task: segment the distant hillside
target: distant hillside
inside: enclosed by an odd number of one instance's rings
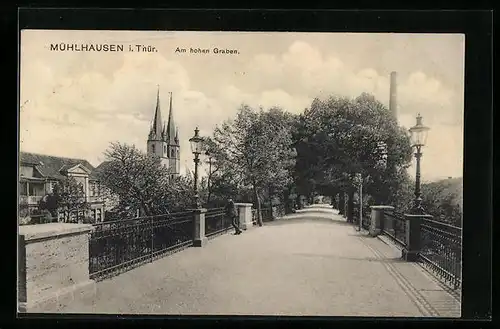
[[[458,226],[461,221],[461,217],[463,209],[463,177],[451,178],[424,184],[422,186],[422,196],[424,209],[433,215],[442,218],[446,218],[446,220],[454,223]]]
[[[423,184],[423,190],[427,190],[424,192],[431,192],[438,200],[441,199],[442,200],[450,198],[453,204],[458,204],[462,210],[463,206],[463,177],[459,177],[457,178],[451,178],[425,184]]]

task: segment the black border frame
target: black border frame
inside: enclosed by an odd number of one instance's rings
[[[454,11],[450,10],[436,11],[369,11],[353,10],[345,11],[323,10],[270,10],[160,9],[57,9],[25,8],[19,10],[17,35],[19,41],[21,29],[29,28],[38,29],[185,30],[262,31],[355,32],[453,33],[466,34],[465,77],[465,106],[464,183],[463,292],[462,319],[489,320],[492,315],[492,278],[491,274],[492,218],[493,145],[492,32],[493,12],[488,10]],[[86,320],[90,322],[117,319],[117,316],[99,316],[100,320],[90,319],[91,316],[56,315],[60,324],[64,318],[73,318],[72,324]],[[301,317],[300,320],[316,319],[320,323],[330,320],[338,320],[364,322],[386,320],[382,318],[335,318],[325,317],[317,318]],[[32,316],[28,314],[18,318],[18,322],[43,321],[55,315]],[[230,317],[231,320],[269,320],[277,319],[296,320],[292,317]],[[193,319],[193,317],[148,316],[147,319]],[[224,317],[194,317],[198,320],[218,319],[217,326]],[[14,302],[10,312],[16,318],[16,306]],[[146,316],[131,316],[133,323]],[[19,43],[16,52],[16,59],[19,64]],[[399,319],[388,319],[391,323],[403,321]],[[443,320],[431,319],[430,322],[439,322],[443,325]],[[408,326],[413,319],[403,320]],[[13,249],[13,259],[15,265],[16,253]],[[20,102],[16,96],[17,110]],[[13,265],[14,279],[17,273]],[[9,221],[16,223],[10,216]],[[15,302],[15,284],[13,297]]]

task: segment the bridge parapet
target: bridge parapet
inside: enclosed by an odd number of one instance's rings
[[[252,203],[235,203],[235,204],[238,208],[240,227],[241,229],[245,230],[249,229],[253,227],[252,210]]]
[[[89,278],[89,235],[93,229],[93,225],[79,224],[50,223],[45,224],[21,226],[19,230],[18,263],[19,268],[18,291],[19,312],[54,312],[72,302],[78,296],[95,292],[95,282]]]
[[[384,213],[387,211],[391,211],[395,208],[391,206],[381,205],[370,206],[371,212],[371,220],[370,225],[369,232],[371,236],[376,236],[382,233],[384,222]]]

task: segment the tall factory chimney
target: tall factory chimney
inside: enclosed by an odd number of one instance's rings
[[[397,120],[397,72],[392,71],[390,75],[390,91],[389,110]]]

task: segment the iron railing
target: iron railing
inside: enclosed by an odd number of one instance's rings
[[[407,244],[407,233],[406,235],[407,226],[404,214],[394,211],[385,211],[382,226],[382,232],[389,237],[395,242],[404,248]]]
[[[459,288],[461,284],[462,256],[461,254],[462,248],[462,228],[424,218],[421,227],[421,244],[420,259],[428,268],[434,272],[446,283],[455,289]]]
[[[273,214],[273,210],[271,207],[267,207],[265,208],[261,208],[261,210],[262,218],[263,222],[268,222],[273,220],[274,219]]]
[[[192,211],[187,211],[156,216],[119,220],[94,224],[94,231],[90,234],[89,249],[89,271],[92,279],[101,279],[115,275],[179,250],[183,249],[193,244],[194,219]]]
[[[264,222],[268,222],[273,220],[274,219],[273,215],[273,211],[272,208],[268,207],[266,208],[261,208],[262,220]],[[252,219],[253,223],[257,223],[258,215],[257,209],[256,208],[252,208]]]
[[[218,235],[228,232],[232,226],[232,222],[230,217],[226,215],[225,208],[221,207],[222,208],[213,208],[208,210],[205,215],[205,234],[207,238],[211,238]]]

